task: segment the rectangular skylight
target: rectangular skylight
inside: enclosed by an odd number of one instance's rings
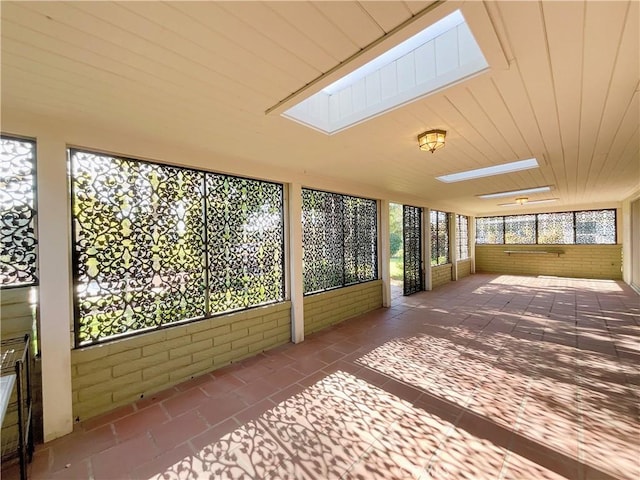
[[[485,199],[499,198],[506,197],[523,194],[529,194],[547,192],[551,190],[551,186],[542,186],[544,187],[539,187],[517,190],[509,191],[478,195],[477,194],[478,198]]]
[[[305,98],[281,113],[285,117],[322,132],[331,135],[458,83],[488,70],[489,65],[461,11],[457,10],[424,27],[420,32],[396,44],[366,64],[361,65],[316,93]]]
[[[339,79],[322,90],[326,94],[332,95],[347,87],[355,84],[360,80],[390,64],[417,49],[423,45],[452,29],[465,22],[465,20],[460,10],[456,10],[412,37],[406,40],[350,73]]]
[[[530,159],[523,160],[467,171],[436,177],[436,179],[442,182],[450,183],[491,176],[520,171],[540,167],[535,157]]]
[[[552,198],[548,199],[536,200],[528,201],[523,204],[515,203],[511,203],[499,204],[498,206],[506,207],[511,206],[523,206],[533,204],[549,203],[554,202],[558,200],[558,198]]]

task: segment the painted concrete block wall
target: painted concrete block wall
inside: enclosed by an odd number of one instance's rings
[[[457,267],[458,279],[460,279],[471,275],[471,260],[469,259],[464,259],[466,260],[461,260],[457,262]]]
[[[555,245],[551,246],[537,245],[476,245],[476,268],[477,272],[514,274],[521,275],[549,275],[578,278],[601,279],[622,279],[622,245]],[[559,255],[539,253],[533,254],[506,254],[506,250],[565,252]]]
[[[343,321],[351,317],[382,307],[382,280],[368,282],[311,295],[304,297],[304,304],[305,336],[329,326]]]
[[[21,288],[3,289],[0,293],[0,303],[1,337],[4,339],[17,337],[32,332],[34,312],[30,304],[31,296],[34,296],[36,292],[36,287],[25,287]]]
[[[37,287],[18,287],[20,288],[3,289],[0,293],[0,335],[2,339],[7,339],[21,337],[28,333],[33,336],[35,308],[31,303],[36,301],[37,295]],[[32,359],[31,368],[33,403],[33,420],[35,427],[35,438],[41,439],[42,408],[41,397],[40,365]],[[12,444],[18,436],[17,419],[17,409],[9,407],[2,425],[1,440],[1,447],[3,452],[7,452],[7,445]],[[16,403],[16,393],[14,388],[10,401],[10,406]]]
[[[72,377],[73,415],[75,420],[84,420],[159,391],[183,381],[288,342],[291,338],[291,305],[288,301],[273,305],[264,306],[183,325],[104,344],[72,351]]]
[[[431,267],[432,281],[432,288],[442,285],[452,281],[452,264],[444,264],[446,265],[434,266]]]

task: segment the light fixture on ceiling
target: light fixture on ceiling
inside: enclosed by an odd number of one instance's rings
[[[519,197],[515,199],[515,202],[519,205],[523,205],[528,202],[528,197]]]
[[[444,147],[445,143],[446,131],[437,129],[424,132],[418,136],[418,140],[420,149],[425,151],[429,151],[433,153],[438,149]]]
[[[494,193],[477,195],[478,198],[485,199],[499,198],[522,194],[527,194],[547,192],[551,190],[551,186],[545,186],[541,187],[536,187],[518,190],[499,192]]]
[[[558,198],[551,198],[547,199],[539,200],[526,201],[527,205],[537,204],[548,203],[558,201]],[[503,207],[517,206],[521,206],[523,204],[521,203],[511,202],[513,203],[506,203],[497,205]]]

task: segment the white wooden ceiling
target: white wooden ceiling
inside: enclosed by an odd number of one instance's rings
[[[478,200],[474,195],[553,184],[552,194],[529,195],[531,200],[556,196],[560,200],[545,210],[567,210],[578,206],[614,204],[640,188],[639,1],[484,2],[509,67],[496,69],[330,137],[265,111],[367,47],[431,6],[431,13],[451,4],[433,6],[431,1],[345,2],[1,2],[2,114],[22,111],[53,118],[62,118],[151,138],[174,138],[177,144],[211,152],[210,168],[216,171],[216,158],[230,157],[284,169],[372,186],[399,198],[410,196],[447,209],[472,214],[509,213],[496,206],[514,199]],[[452,184],[439,183],[434,176],[537,156],[541,169]],[[416,135],[432,127],[448,130],[446,147],[432,155],[418,150]]]

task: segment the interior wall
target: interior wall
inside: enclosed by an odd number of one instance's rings
[[[431,284],[432,288],[443,285],[452,281],[452,264],[448,263],[448,264],[437,266],[431,266],[431,274],[432,282]]]
[[[630,273],[629,283],[640,295],[640,197],[630,203],[630,262],[631,264],[629,269]]]
[[[286,301],[277,304],[260,307],[172,327],[112,342],[72,351],[73,416],[75,421],[81,421],[143,398],[186,380],[291,341],[291,303]]]
[[[466,259],[462,260],[457,261],[457,278],[460,279],[465,277],[471,275],[471,266],[472,264],[471,259]]]
[[[358,315],[382,307],[382,280],[368,282],[306,296],[304,300],[305,324],[305,336]]]
[[[37,296],[37,287],[17,287],[19,288],[3,289],[0,294],[0,310],[2,314],[1,337],[5,339],[19,337],[27,333],[31,334],[34,326],[35,310],[35,303]]]
[[[2,340],[24,337],[25,333],[34,336],[35,326],[37,287],[18,287],[0,290],[0,310],[1,314],[0,335]],[[2,429],[0,437],[1,449],[3,453],[10,450],[18,434],[18,427],[17,408],[9,406],[2,424]],[[32,409],[35,424],[40,424],[42,415],[41,410],[40,394],[39,365],[32,360],[31,366],[32,390],[34,402]],[[10,404],[17,403],[15,387],[10,398]],[[37,431],[37,437],[42,436]]]
[[[613,245],[504,245],[476,245],[476,271],[486,273],[498,273],[520,275],[549,275],[578,278],[622,280],[622,248],[621,244]],[[519,251],[524,253],[506,253],[510,251]]]

